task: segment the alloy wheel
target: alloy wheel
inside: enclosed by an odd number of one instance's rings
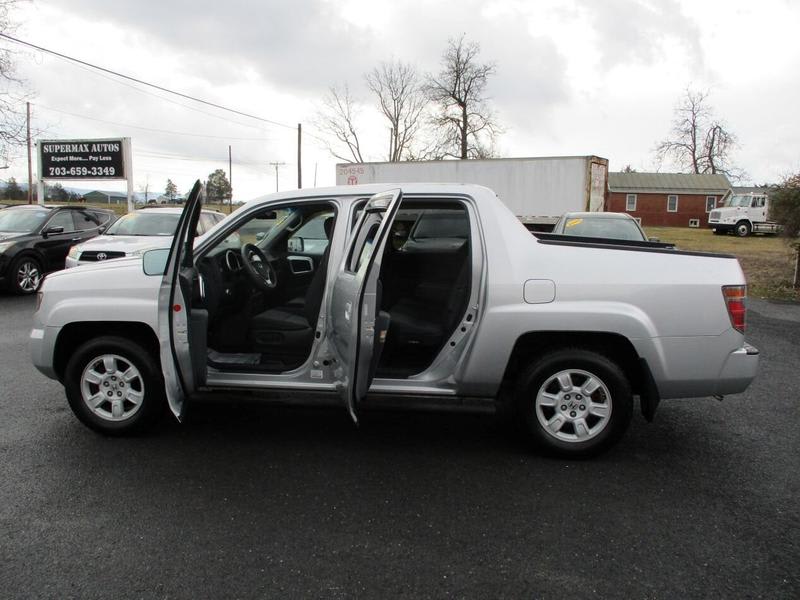
[[[113,421],[121,421],[131,418],[141,407],[145,391],[144,383],[141,373],[127,358],[114,354],[104,354],[89,361],[81,376],[81,395],[84,402],[91,412],[104,420]]]
[[[20,290],[26,293],[32,293],[37,290],[41,281],[41,273],[37,264],[30,260],[24,260],[19,266],[17,273],[17,283]]]
[[[543,429],[551,436],[561,441],[576,443],[587,441],[595,437],[603,431],[609,423],[612,411],[612,397],[606,384],[597,376],[587,371],[578,369],[566,369],[558,372],[547,378],[538,390],[535,402],[536,416]]]

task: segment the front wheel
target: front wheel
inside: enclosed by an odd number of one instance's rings
[[[752,228],[749,222],[745,221],[740,221],[735,228],[736,235],[740,237],[746,237],[750,235]]]
[[[107,336],[90,340],[78,348],[69,361],[65,370],[64,383],[69,405],[78,419],[91,429],[109,435],[122,435],[141,432],[152,426],[161,414],[165,405],[165,396],[163,380],[157,363],[152,354],[136,342],[113,336]]]
[[[631,419],[633,406],[631,386],[623,370],[614,362],[596,352],[577,348],[557,351],[534,362],[519,377],[516,392],[516,406],[534,443],[544,450],[566,457],[585,457],[597,455],[618,441],[625,432]]]
[[[21,256],[12,263],[10,270],[10,281],[11,291],[17,294],[27,295],[35,293],[38,289],[42,280],[42,269],[40,264],[35,258],[28,256]]]

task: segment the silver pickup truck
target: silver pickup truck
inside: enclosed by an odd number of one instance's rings
[[[193,238],[204,194],[198,181],[188,199],[171,248],[148,250],[142,257],[108,261],[48,275],[39,293],[31,339],[32,361],[43,374],[62,382],[73,413],[88,427],[107,434],[124,434],[150,426],[160,415],[165,402],[180,421],[191,403],[211,394],[305,404],[340,403],[356,421],[360,411],[371,408],[501,411],[524,425],[532,441],[545,450],[569,456],[597,454],[619,439],[628,427],[637,395],[645,418],[651,421],[660,399],[725,395],[744,391],[757,373],[758,351],[744,342],[746,288],[743,274],[735,257],[678,251],[659,244],[530,234],[489,189],[472,185],[421,184],[352,186],[277,193],[247,203],[195,242]]]

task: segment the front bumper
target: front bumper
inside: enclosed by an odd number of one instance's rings
[[[52,379],[59,379],[54,369],[54,350],[60,327],[44,327],[36,323],[31,331],[29,339],[31,359],[36,369],[46,376]]]
[[[719,375],[716,392],[717,395],[737,394],[745,391],[756,376],[759,362],[759,352],[757,348],[745,343],[744,346],[730,353]]]
[[[731,223],[721,223],[709,222],[708,227],[713,230],[722,231],[727,232],[735,230],[735,224]]]

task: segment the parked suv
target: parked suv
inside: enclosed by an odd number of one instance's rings
[[[182,211],[180,208],[147,208],[134,211],[120,218],[100,236],[94,238],[88,242],[72,246],[66,260],[66,268],[74,267],[79,265],[117,258],[140,255],[149,249],[169,247]],[[223,214],[215,211],[203,210],[198,221],[196,235],[203,234],[224,218]]]
[[[38,289],[44,273],[63,269],[68,251],[71,246],[99,235],[116,218],[112,210],[66,206],[25,205],[5,208],[0,213],[0,286],[4,286],[17,294],[31,294]]]

